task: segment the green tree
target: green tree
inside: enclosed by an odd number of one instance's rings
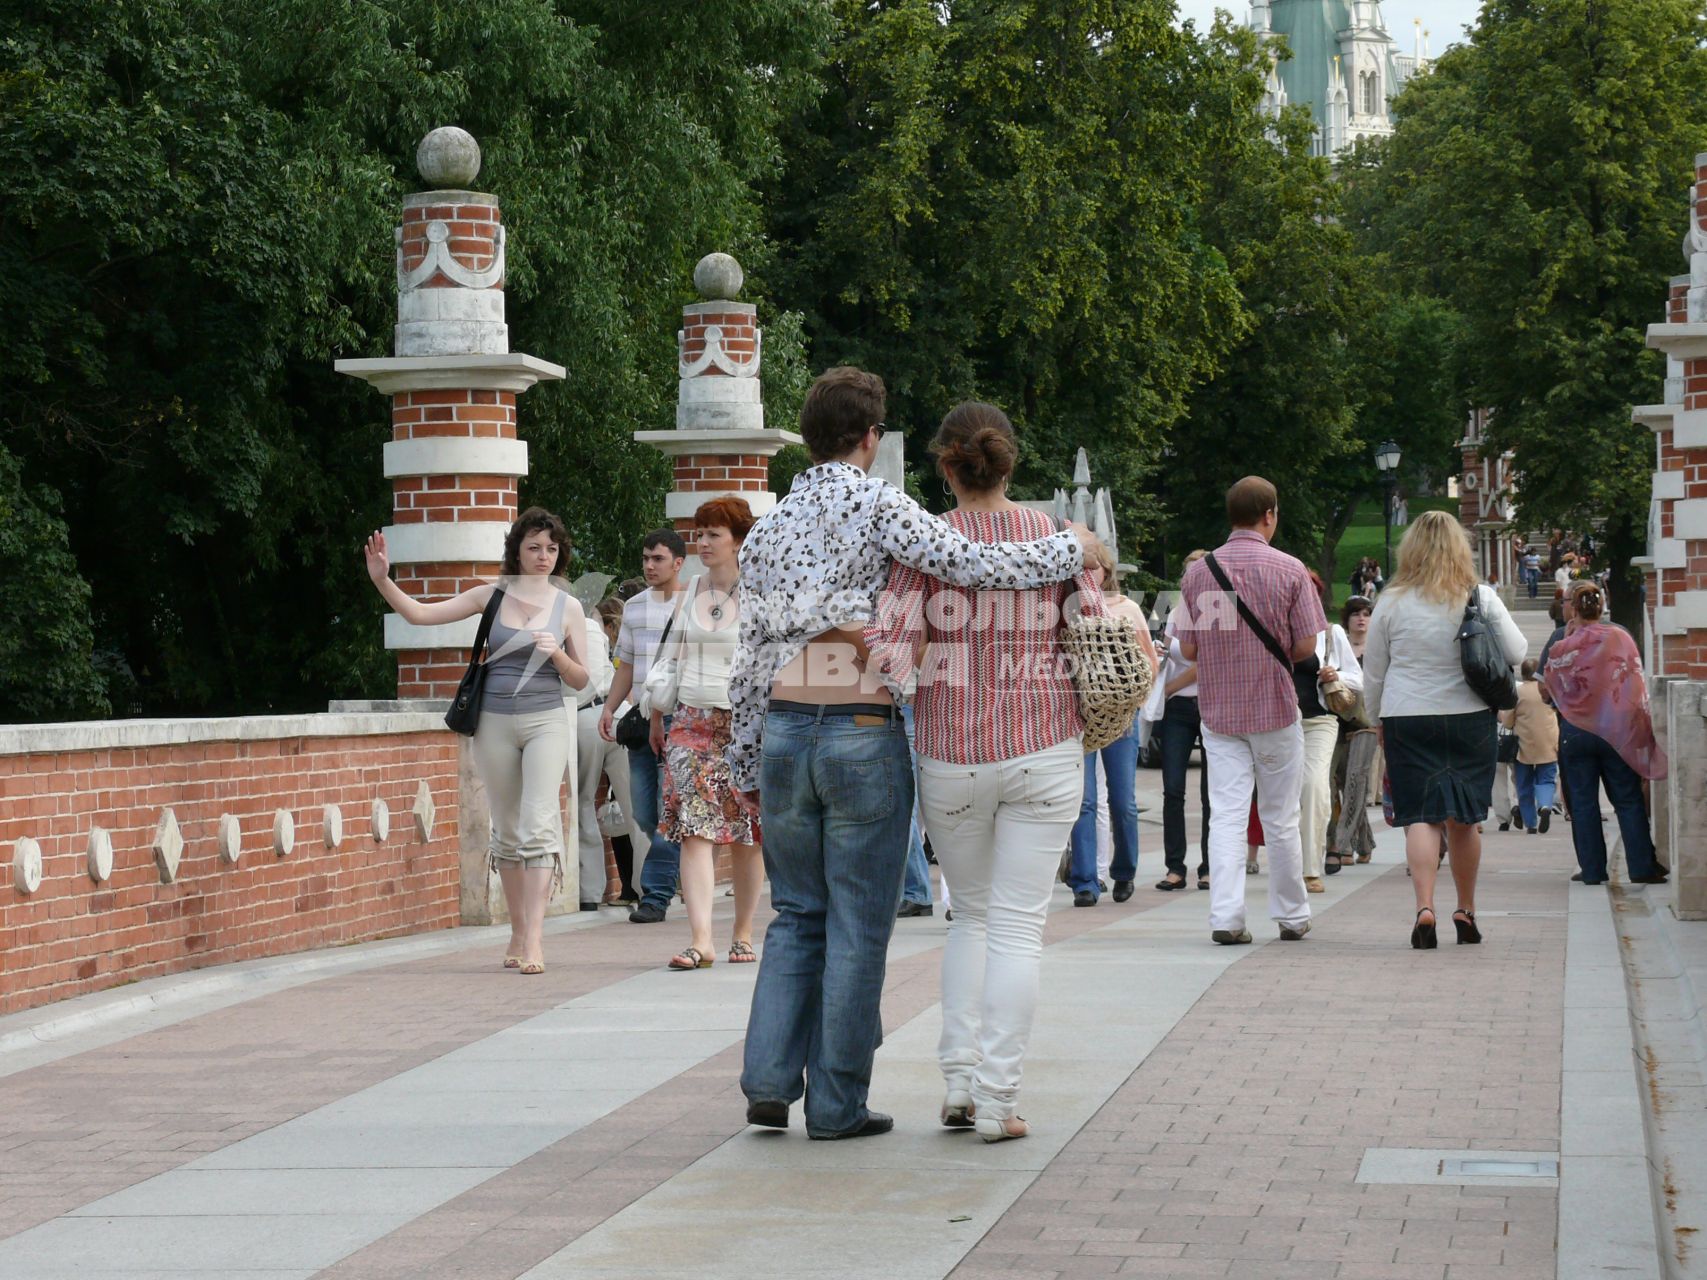
[[[1457,365],[1463,401],[1491,409],[1490,445],[1515,452],[1520,517],[1532,526],[1603,524],[1603,544],[1621,583],[1612,600],[1622,622],[1640,624],[1630,559],[1643,551],[1652,454],[1650,433],[1629,420],[1630,405],[1654,399],[1664,362],[1644,346],[1645,325],[1658,317],[1666,279],[1677,271],[1677,247],[1693,158],[1707,138],[1698,107],[1707,84],[1707,17],[1687,0],[1487,0],[1469,43],[1450,50],[1396,99],[1396,133],[1380,148],[1380,162],[1357,176],[1348,204],[1366,242],[1385,245],[1395,266],[1462,317]]]

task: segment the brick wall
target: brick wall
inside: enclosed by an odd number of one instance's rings
[[[230,721],[116,722],[0,729],[0,855],[8,871],[0,887],[0,1014],[141,979],[222,963],[457,925],[459,921],[458,741],[433,716],[407,715],[269,717]],[[152,848],[158,824],[170,807],[184,841],[175,881],[163,884]],[[40,844],[44,878],[35,893],[20,893],[11,874],[17,842],[27,836]],[[88,846],[93,828],[105,829],[113,846],[111,879],[97,884],[88,871]],[[225,862],[218,839],[221,817],[230,814],[242,833],[239,862]],[[431,830],[423,840],[411,810],[423,780],[435,806]],[[282,810],[294,821],[294,848],[282,858],[274,849],[275,815]],[[327,848],[322,807],[340,807],[342,846]],[[376,841],[372,809],[378,799],[389,809],[389,835]]]

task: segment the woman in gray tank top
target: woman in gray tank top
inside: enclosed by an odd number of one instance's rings
[[[563,875],[564,843],[558,792],[568,765],[575,726],[564,690],[584,688],[590,677],[583,659],[585,622],[582,607],[558,580],[571,548],[559,517],[539,508],[529,508],[514,522],[505,539],[500,581],[473,587],[447,600],[425,603],[415,600],[392,580],[384,535],[376,530],[364,548],[369,576],[384,599],[407,623],[420,626],[443,625],[483,614],[497,589],[505,591],[488,638],[483,699],[472,754],[487,791],[491,818],[490,860],[502,883],[513,933],[503,966],[531,975],[544,973],[542,924],[548,901]]]

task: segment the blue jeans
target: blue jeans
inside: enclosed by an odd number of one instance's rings
[[[1514,771],[1518,803],[1523,823],[1528,830],[1537,828],[1539,809],[1550,809],[1554,803],[1557,763],[1525,764],[1520,761],[1514,764]]]
[[[903,902],[929,906],[933,901],[933,892],[927,860],[915,806],[910,815],[909,843],[902,894]],[[902,710],[910,753],[914,750],[915,739],[913,706],[907,704]]]
[[[641,869],[640,881],[641,901],[655,906],[660,910],[667,910],[678,889],[680,854],[679,844],[660,837],[657,831],[661,809],[662,784],[660,759],[647,747],[629,749],[631,795],[635,810],[634,819],[651,840]],[[666,717],[665,728],[667,734],[670,721]]]
[[[1163,718],[1154,730],[1160,734],[1160,749],[1164,799],[1163,806],[1164,855],[1167,871],[1183,878],[1187,873],[1187,838],[1185,818],[1185,792],[1192,748],[1201,742],[1201,721],[1198,701],[1195,696],[1177,695],[1166,699]],[[1200,853],[1197,870],[1198,877],[1208,876],[1209,827],[1211,810],[1209,795],[1207,758],[1200,772],[1200,802],[1201,812]]]
[[[1109,873],[1114,881],[1135,880],[1138,851],[1138,829],[1135,787],[1138,745],[1134,732],[1100,750],[1108,785],[1113,857]],[[1097,870],[1097,841],[1096,820],[1098,797],[1094,752],[1085,756],[1083,797],[1079,816],[1071,832],[1068,882],[1075,892],[1099,893]]]
[[[804,1092],[807,1132],[824,1137],[864,1124],[873,1058],[882,1038],[880,1000],[907,852],[907,826],[914,800],[914,780],[904,727],[898,714],[877,725],[856,724],[852,719],[773,710],[766,715],[760,777],[763,854],[776,915],[768,927],[747,1030],[741,1086],[748,1100],[796,1101]]]
[[[1641,779],[1603,738],[1561,719],[1559,766],[1569,804],[1575,853],[1585,881],[1607,879],[1607,852],[1601,824],[1600,790],[1603,782],[1613,805],[1622,838],[1629,874],[1634,878],[1645,878],[1660,872],[1648,825],[1648,816],[1641,789]]]

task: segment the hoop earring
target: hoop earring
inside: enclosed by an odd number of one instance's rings
[[[942,488],[944,496],[953,498],[955,496],[951,487],[945,478],[942,482]]]

